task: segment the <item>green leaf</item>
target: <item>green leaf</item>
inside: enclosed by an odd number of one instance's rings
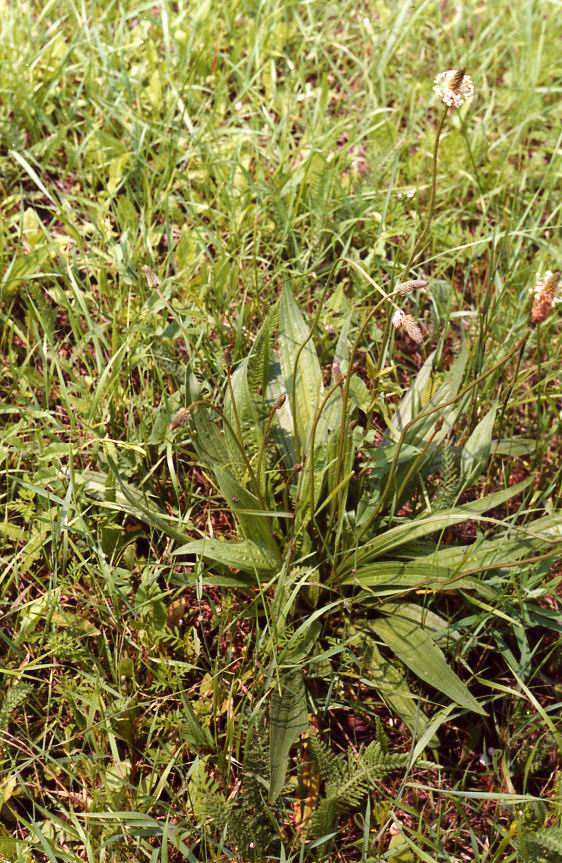
[[[201,748],[214,748],[214,744],[213,739],[208,728],[202,725],[183,691],[181,694],[184,711],[184,729],[188,740],[193,750],[198,753]]]
[[[361,410],[366,413],[373,402],[372,396],[364,381],[359,376],[354,374],[350,380],[350,396],[352,400],[357,406]]]
[[[277,556],[277,549],[273,534],[273,520],[268,512],[264,510],[260,502],[252,493],[247,490],[227,471],[216,467],[214,471],[219,486],[224,497],[235,516],[244,539],[250,539],[270,550],[273,556]],[[258,513],[263,512],[263,516]]]
[[[238,432],[238,421],[240,425],[243,446],[250,462],[260,450],[263,441],[262,428],[262,419],[257,408],[256,398],[251,392],[248,379],[248,371],[250,358],[246,358],[234,372],[231,378],[236,412],[233,405],[230,390],[226,393],[224,410],[226,416],[235,432]]]
[[[515,437],[513,438],[505,438],[492,441],[492,449],[495,455],[520,456],[534,452],[537,447],[538,440],[522,437]]]
[[[292,468],[298,461],[294,431],[294,425],[289,398],[288,397],[282,407],[276,411],[271,433],[274,441],[282,453],[285,464],[288,468]],[[268,368],[267,399],[270,408],[281,395],[288,395],[285,388],[285,383],[279,361],[272,357]]]
[[[200,540],[194,540],[173,551],[173,555],[188,554],[197,554],[211,561],[230,567],[234,567],[250,574],[269,576],[276,572],[279,566],[279,560],[270,550],[250,540],[246,540],[230,542],[208,538]]]
[[[394,665],[383,657],[373,638],[366,633],[362,632],[354,637],[353,643],[361,642],[364,649],[361,659],[361,675],[364,683],[375,688],[389,706],[406,724],[415,736],[419,737],[427,726],[429,720],[418,704],[419,698],[412,693],[406,681],[404,674]]]
[[[412,620],[408,615],[397,612],[374,621],[372,625],[377,634],[405,665],[426,683],[437,689],[462,707],[482,715],[486,715],[484,710],[470,693],[466,686],[447,663],[444,653],[435,643],[425,628]]]
[[[426,442],[432,437],[432,449],[449,434],[463,406],[456,398],[462,382],[469,354],[468,348],[465,344],[449,370],[444,374],[442,383],[422,409],[423,417],[414,423],[405,436],[405,441],[414,445],[420,445],[422,441]],[[435,425],[439,418],[443,420],[441,429],[435,434]]]
[[[269,797],[271,802],[275,801],[283,789],[287,773],[290,749],[299,736],[308,729],[308,719],[305,688],[301,670],[282,673],[279,685],[279,691],[272,692],[270,728],[270,788]]]
[[[433,563],[438,567],[446,567],[457,574],[481,572],[492,567],[497,568],[506,567],[525,558],[550,551],[554,556],[562,545],[562,514],[554,514],[519,527],[514,526],[490,540],[481,540],[466,546],[445,546],[425,558],[422,562]]]
[[[309,328],[306,324],[300,312],[290,289],[285,285],[280,302],[279,339],[281,367],[297,433],[301,446],[307,443],[323,390],[321,369]]]
[[[461,482],[463,488],[474,482],[482,473],[489,457],[492,440],[492,434],[497,408],[497,401],[474,429],[463,448],[461,456]]]
[[[461,506],[428,515],[398,525],[384,532],[358,548],[347,558],[343,560],[338,572],[340,576],[357,569],[359,564],[369,561],[409,544],[422,537],[438,532],[467,520],[488,520],[482,517],[482,513],[499,505],[517,494],[529,485],[530,478],[515,486],[495,492],[480,499]],[[434,560],[433,553],[430,561]]]
[[[398,440],[400,433],[417,414],[420,413],[424,403],[427,399],[427,393],[428,385],[433,368],[436,353],[435,351],[430,354],[421,367],[415,379],[402,399],[390,422],[391,432],[394,439]]]
[[[218,413],[214,412],[211,408],[201,404],[191,410],[190,417],[190,424],[193,442],[200,460],[213,471],[218,467],[229,470],[233,475],[242,480],[246,477],[248,469],[239,446],[234,439],[233,433],[227,428],[221,429],[217,424]],[[200,384],[194,376],[190,375],[187,381],[186,391],[187,403],[192,404],[200,400],[202,396]]]
[[[423,627],[436,643],[444,639],[449,640],[456,640],[460,638],[460,634],[450,628],[448,622],[442,617],[428,608],[419,604],[407,602],[387,602],[380,606],[378,610],[385,614],[391,615],[396,614],[403,618],[411,621]]]
[[[395,561],[373,562],[357,569],[354,573],[343,580],[342,584],[355,584],[365,588],[370,588],[370,593],[385,595],[392,592],[402,593],[406,590],[421,589],[427,589],[431,591],[449,590],[453,588],[476,589],[482,587],[476,579],[464,577],[451,567],[440,566],[432,561],[431,557],[412,561]]]

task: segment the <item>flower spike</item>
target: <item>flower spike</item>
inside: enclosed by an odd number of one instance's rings
[[[444,104],[453,109],[460,108],[464,101],[472,97],[474,93],[474,86],[471,77],[465,73],[464,69],[456,70],[452,69],[438,74],[435,79],[434,91],[439,95]]]

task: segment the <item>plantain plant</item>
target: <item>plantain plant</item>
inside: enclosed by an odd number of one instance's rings
[[[483,716],[486,710],[451,666],[440,643],[448,622],[427,607],[426,597],[460,590],[474,594],[480,602],[493,603],[502,582],[498,577],[515,566],[554,555],[561,542],[562,516],[554,513],[524,523],[515,517],[503,524],[487,514],[523,492],[531,480],[479,497],[467,494],[483,472],[492,453],[508,453],[514,442],[493,439],[496,403],[465,437],[473,392],[505,359],[467,380],[468,349],[465,344],[447,372],[435,371],[435,352],[429,356],[393,413],[386,412],[386,433],[375,443],[367,416],[380,397],[376,387],[371,391],[354,370],[361,329],[350,347],[350,321],[344,324],[335,348],[330,380],[325,381],[315,345],[314,325],[308,326],[288,287],[284,287],[277,307],[268,314],[248,356],[232,370],[227,356],[227,385],[222,405],[206,400],[194,375],[189,376],[185,405],[171,423],[180,439],[187,433],[199,460],[223,498],[236,526],[236,538],[201,536],[177,547],[174,554],[206,561],[206,583],[240,588],[259,587],[266,600],[271,640],[268,685],[272,690],[269,800],[274,801],[284,788],[291,745],[308,726],[304,671],[330,657],[327,620],[336,618],[347,649],[359,651],[369,679],[388,704],[419,736],[427,723],[401,669],[404,665],[422,682],[459,707]],[[451,529],[467,520],[480,524],[479,538],[467,545],[449,541]],[[393,665],[381,654],[381,644],[401,661]],[[382,300],[391,306],[393,293]]]
[[[562,515],[553,512],[535,519],[529,511],[513,512],[513,500],[527,489],[531,479],[479,496],[477,483],[493,457],[524,452],[528,442],[493,438],[497,412],[500,427],[511,390],[474,424],[480,387],[491,381],[512,357],[524,355],[525,338],[502,356],[470,363],[468,343],[463,343],[448,370],[439,370],[438,350],[428,356],[394,411],[388,409],[381,384],[393,326],[420,344],[423,335],[415,320],[396,305],[396,298],[427,284],[420,280],[398,284],[388,293],[353,261],[347,261],[382,295],[359,324],[351,316],[344,321],[335,346],[330,373],[325,375],[316,346],[322,301],[311,324],[307,323],[287,285],[265,318],[248,356],[233,367],[230,351],[225,354],[226,386],[220,403],[205,397],[202,383],[190,372],[182,394],[186,402],[170,423],[177,448],[187,442],[230,513],[236,534],[223,538],[207,535],[190,536],[120,479],[112,459],[115,504],[169,535],[177,544],[174,555],[202,562],[205,584],[260,592],[266,636],[256,646],[259,668],[265,668],[265,693],[270,695],[269,762],[259,781],[244,787],[261,801],[260,843],[267,848],[276,803],[286,786],[291,747],[309,727],[307,681],[322,673],[329,678],[339,658],[354,657],[361,674],[420,739],[414,751],[419,755],[437,727],[422,712],[404,668],[453,708],[485,715],[485,706],[455,671],[443,648],[450,631],[447,619],[428,606],[441,593],[470,595],[477,606],[489,609],[495,606],[511,571],[555,556],[562,539]],[[445,106],[436,132],[428,216],[403,272],[409,274],[427,244],[435,205],[439,141],[447,115],[473,94],[472,82],[463,70],[451,70],[436,77],[436,89]],[[340,766],[330,778],[324,777],[324,792],[310,821],[313,835],[332,828],[346,803],[346,782],[362,796],[367,773]],[[358,371],[358,353],[371,321],[377,316],[386,322],[369,387]],[[235,806],[225,808],[226,835],[251,827],[246,812]],[[455,528],[468,520],[479,527],[476,539],[468,544],[455,542]],[[372,422],[374,410],[387,424],[383,434],[375,438]],[[511,501],[511,515],[502,521],[491,514]],[[100,494],[103,477],[88,476],[89,490]],[[367,748],[362,762],[379,753]]]

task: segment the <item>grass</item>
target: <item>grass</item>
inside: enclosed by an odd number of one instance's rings
[[[215,861],[243,859],[236,840],[214,816],[225,797],[253,808],[267,746],[251,750],[250,717],[260,716],[268,731],[270,691],[284,643],[276,643],[272,598],[278,579],[261,588],[220,586],[237,573],[173,550],[202,534],[232,539],[237,523],[189,430],[171,433],[170,421],[187,399],[191,373],[203,382],[203,398],[228,405],[227,347],[233,371],[255,350],[255,336],[284,287],[290,288],[310,325],[326,382],[339,334],[348,321],[354,337],[379,296],[373,282],[389,290],[404,273],[422,231],[431,192],[432,147],[441,109],[431,87],[436,72],[463,65],[475,80],[476,99],[445,122],[438,162],[436,206],[428,244],[406,276],[428,279],[428,287],[403,301],[425,333],[422,346],[391,330],[386,306],[369,321],[356,358],[355,411],[374,440],[433,348],[445,370],[463,342],[469,347],[465,380],[478,380],[455,435],[461,444],[498,399],[494,437],[509,441],[510,455],[495,450],[471,497],[502,491],[530,478],[516,499],[491,511],[499,527],[552,515],[561,509],[560,311],[533,329],[528,320],[536,274],[560,267],[559,109],[561,24],[556,2],[316,2],[238,0],[146,3],[0,0],[1,403],[0,407],[1,543],[0,857],[10,861]],[[363,655],[344,626],[350,598],[324,619],[316,673],[307,668],[307,715],[334,752],[349,753],[349,777],[382,724],[391,754],[416,754],[408,769],[382,776],[339,821],[336,841],[313,848],[301,842],[297,814],[327,795],[305,741],[293,739],[287,785],[274,813],[283,833],[268,859],[485,861],[560,860],[561,792],[560,569],[551,556],[502,568],[493,596],[462,589],[413,596],[446,627],[438,643],[487,716],[477,717],[416,678],[378,634],[375,654]],[[390,698],[406,679],[417,705],[436,722],[418,746]],[[413,515],[447,485],[444,467],[413,497]],[[487,528],[472,520],[444,536],[444,544],[483,540]],[[260,489],[280,506],[272,464],[264,458],[268,483]],[[323,513],[344,520],[340,485]],[[408,509],[387,517],[406,520]]]

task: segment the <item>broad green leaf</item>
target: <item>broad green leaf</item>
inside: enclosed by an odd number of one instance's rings
[[[216,467],[228,469],[238,480],[247,477],[248,468],[239,446],[234,439],[235,432],[217,425],[219,414],[206,405],[199,405],[190,412],[190,426],[193,441],[198,455],[202,462],[213,471]],[[187,398],[188,404],[193,404],[202,398],[201,386],[194,376],[190,375],[187,382]]]
[[[255,465],[255,459],[261,448],[263,442],[262,425],[263,418],[260,414],[255,396],[251,392],[248,380],[248,370],[250,358],[246,358],[234,372],[231,378],[234,397],[235,411],[232,401],[230,390],[227,390],[225,398],[225,414],[235,432],[238,433],[238,422],[240,426],[244,450],[249,460]]]
[[[420,448],[415,446],[405,444],[399,449],[397,444],[379,446],[369,452],[369,466],[372,467],[372,476],[378,479],[385,477],[389,470],[393,467],[399,466],[416,458],[420,453]]]
[[[284,404],[276,413],[271,432],[272,437],[282,454],[286,467],[291,468],[297,463],[298,458],[294,430],[294,425],[289,398],[286,389],[280,363],[277,359],[272,358],[268,367],[267,400],[270,409],[278,398],[282,395],[287,396]]]
[[[415,379],[403,397],[391,420],[391,433],[394,439],[398,440],[401,432],[416,415],[420,413],[425,401],[427,400],[427,390],[434,363],[436,353],[435,351],[430,354],[421,367]]]
[[[480,476],[486,465],[490,452],[492,440],[492,434],[497,408],[497,401],[477,425],[463,447],[461,458],[461,483],[464,488],[473,482]]]
[[[352,644],[360,644],[363,648],[363,654],[361,658],[361,675],[364,683],[375,688],[389,706],[406,724],[415,736],[422,734],[428,723],[428,719],[418,704],[419,699],[411,691],[402,672],[394,665],[383,657],[374,639],[365,632],[361,632],[354,637]]]
[[[298,515],[304,518],[305,523],[312,515],[310,507],[313,502],[315,512],[317,511],[324,483],[327,478],[329,492],[333,491],[338,472],[337,468],[339,454],[338,447],[342,413],[342,392],[338,386],[327,400],[318,419],[314,433],[309,436],[305,454],[304,470],[299,486],[301,506]],[[342,373],[345,374],[348,368],[349,347],[348,342],[349,319],[347,319],[342,328],[335,351],[334,362],[338,364]],[[314,482],[314,502],[310,495],[312,482]],[[335,385],[334,374],[332,373],[330,388]],[[312,458],[312,449],[314,445],[314,458]]]
[[[272,555],[277,555],[277,549],[273,534],[273,520],[268,512],[264,511],[257,497],[247,490],[227,471],[216,467],[214,471],[218,484],[230,510],[234,513],[243,537],[258,543],[271,550]],[[259,515],[260,511],[263,511],[263,515]]]
[[[550,552],[554,555],[562,545],[562,514],[556,514],[527,524],[519,528],[515,526],[490,540],[483,540],[464,546],[444,546],[433,554],[425,558],[425,562],[435,563],[436,567],[447,567],[458,574],[482,572],[491,567],[506,567],[528,557]]]
[[[448,664],[444,653],[435,643],[425,628],[400,613],[395,613],[386,617],[375,620],[372,624],[373,629],[398,658],[421,679],[444,694],[457,704],[481,715],[486,715],[484,710],[470,693],[466,686]]]
[[[350,385],[350,397],[360,410],[366,413],[369,409],[373,402],[373,398],[368,388],[362,378],[355,374],[351,376]]]
[[[424,629],[431,637],[437,643],[444,639],[451,640],[458,640],[460,637],[459,633],[450,629],[449,623],[442,617],[430,609],[418,604],[409,602],[395,602],[389,601],[378,607],[379,612],[389,615],[397,615],[401,618],[411,621],[423,627]]]
[[[532,478],[530,477],[514,485],[475,499],[461,506],[461,508],[468,513],[473,513],[480,514],[495,508],[501,505],[522,492],[531,484]]]
[[[422,413],[424,416],[414,423],[405,436],[405,442],[420,446],[422,440],[427,442],[431,435],[433,441],[432,446],[433,450],[450,432],[463,406],[456,398],[462,383],[469,354],[468,348],[465,344],[450,368],[443,376],[443,381],[429,400],[423,407]],[[436,434],[435,427],[438,420],[442,420],[441,428]]]
[[[506,438],[492,441],[492,450],[495,455],[518,456],[526,455],[532,452],[536,449],[538,440],[522,437],[515,437],[513,438]]]
[[[204,582],[205,586],[209,586],[229,588],[237,588],[246,589],[251,587],[255,587],[256,583],[255,573],[251,574],[241,572],[235,573],[229,572],[225,572],[221,574],[211,574],[206,571],[204,575]],[[186,573],[181,576],[182,583],[191,586],[196,586],[200,581],[200,576],[195,573]]]
[[[251,392],[265,404],[269,374],[270,363],[273,355],[273,329],[278,319],[278,306],[274,307],[266,316],[257,334],[250,353],[247,374],[248,382]]]
[[[285,285],[280,300],[279,337],[281,366],[285,383],[285,388],[292,412],[300,445],[304,447],[308,441],[309,436],[320,401],[323,388],[321,370],[309,328],[305,322],[289,288]]]
[[[454,568],[441,566],[425,559],[406,562],[402,561],[374,562],[358,568],[356,572],[343,580],[342,584],[355,584],[365,588],[369,587],[372,594],[388,595],[391,590],[400,593],[412,589],[425,590],[429,592],[459,588],[466,589],[477,589],[482,586],[476,579],[459,575]]]
[[[290,749],[298,738],[308,727],[308,717],[304,681],[300,670],[283,672],[279,684],[279,691],[272,692],[270,726],[270,785],[269,798],[271,802],[275,801],[283,789],[287,773]]]
[[[234,567],[250,574],[270,576],[279,569],[279,560],[270,550],[250,540],[235,541],[231,542],[208,538],[200,540],[194,540],[173,551],[174,555],[193,554],[200,555],[204,558],[229,567]]]
[[[391,585],[398,592],[410,589],[423,589],[435,591],[459,588],[475,590],[493,600],[497,592],[473,576],[491,569],[508,568],[526,558],[551,551],[553,556],[562,545],[562,515],[546,517],[519,528],[514,527],[491,540],[482,539],[468,545],[458,546],[442,546],[431,553],[405,561],[378,561],[359,566],[343,579],[343,584],[356,584],[369,589],[369,593],[387,595]]]

